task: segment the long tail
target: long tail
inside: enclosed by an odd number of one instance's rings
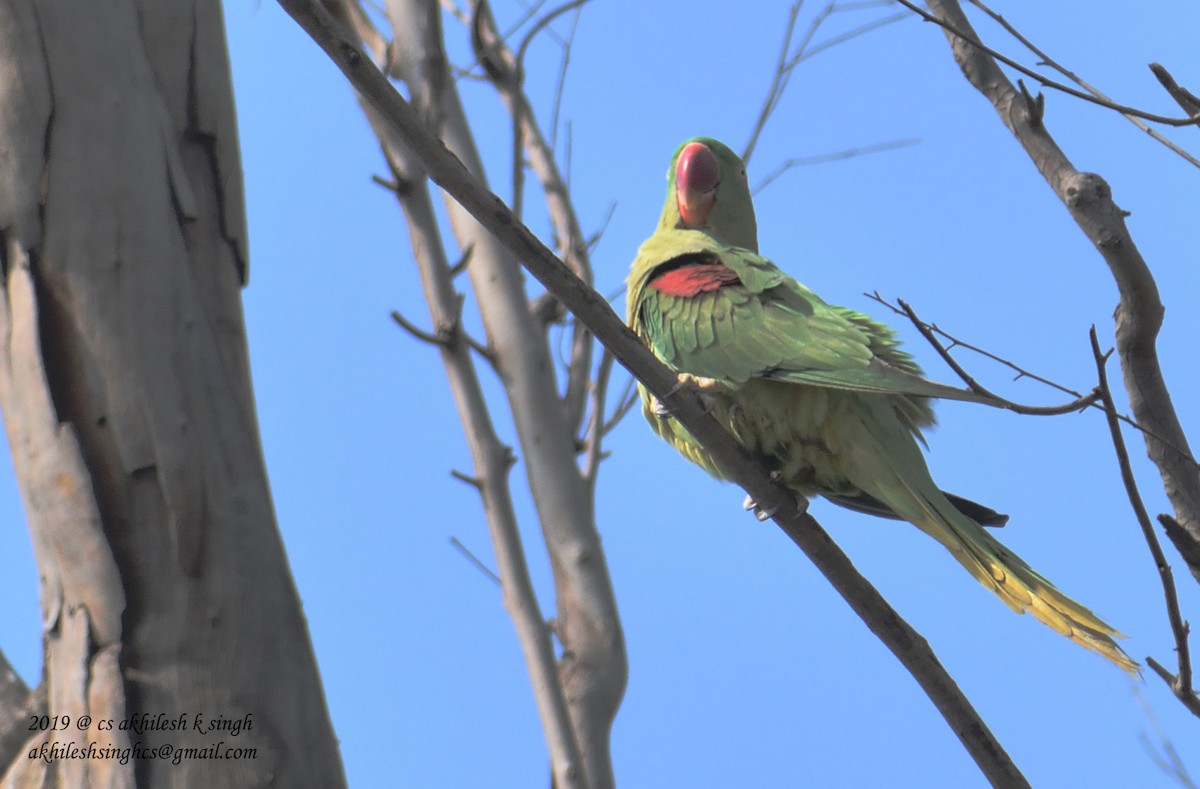
[[[953,505],[932,481],[920,450],[909,433],[893,420],[875,411],[864,420],[872,446],[858,456],[870,467],[858,482],[862,488],[941,543],[976,579],[1018,613],[1030,612],[1037,620],[1080,645],[1103,656],[1128,672],[1136,674],[1140,668],[1113,640],[1124,636],[1086,607],[1067,596]]]
[[[977,524],[964,516],[947,501],[936,501],[942,495],[934,488],[935,495],[921,502],[922,516],[915,524],[939,541],[979,582],[992,591],[1017,613],[1030,612],[1039,621],[1078,644],[1103,656],[1128,672],[1137,673],[1140,667],[1113,640],[1124,636],[1089,609],[1066,595]]]

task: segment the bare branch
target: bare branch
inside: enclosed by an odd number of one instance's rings
[[[861,575],[790,490],[771,480],[765,468],[746,454],[688,387],[676,387],[676,377],[645,347],[596,292],[554,257],[534,234],[518,222],[500,199],[483,187],[425,126],[407,103],[319,5],[309,0],[281,0],[281,5],[312,36],[393,131],[423,160],[429,176],[509,248],[520,262],[586,324],[626,368],[633,372],[712,456],[725,477],[740,485],[764,510],[775,511],[774,520],[818,568],[868,626],[890,648],[931,699],[989,780],[996,786],[1025,787],[1029,785],[924,640]]]
[[[378,174],[373,174],[371,177],[372,182],[390,192],[394,192],[401,188],[399,184],[393,180],[390,180]]]
[[[472,42],[480,61],[487,64],[485,70],[511,115],[514,125],[514,146],[518,151],[523,148],[542,186],[547,206],[563,260],[581,279],[590,284],[592,280],[589,252],[569,197],[569,192],[556,164],[551,146],[546,142],[522,87],[523,59],[534,36],[558,16],[571,10],[580,8],[589,0],[572,0],[557,8],[536,23],[524,39],[516,55],[509,50],[500,36],[487,3],[480,0],[475,7]],[[572,325],[572,339],[566,386],[562,399],[571,434],[575,435],[583,423],[591,365],[593,343],[591,335],[581,323]],[[514,153],[514,168],[520,156]]]
[[[478,491],[483,490],[483,485],[479,479],[456,469],[451,469],[449,473],[455,479],[474,488]]]
[[[496,359],[493,351],[473,337],[463,328],[461,318],[464,300],[463,294],[456,294],[457,307],[452,323],[440,326],[433,332],[427,332],[414,324],[397,311],[393,311],[389,314],[397,324],[417,340],[440,347],[450,347],[459,339],[477,353],[492,366],[496,366]]]
[[[558,17],[572,10],[578,10],[590,0],[571,0],[549,12],[538,20],[523,39],[517,50],[515,61],[518,73],[523,73],[525,57],[529,47],[539,32],[545,29]]]
[[[879,3],[869,2],[849,3],[839,6],[836,0],[831,0],[814,18],[793,52],[789,52],[803,0],[798,0],[790,6],[782,44],[775,70],[766,98],[741,156],[742,161],[747,164],[770,117],[780,102],[795,69],[800,63],[821,52],[909,16],[902,12],[871,21],[851,30],[832,37],[810,48],[812,41],[822,24],[834,13],[880,7]]]
[[[594,497],[595,486],[598,475],[599,466],[605,455],[602,449],[602,440],[605,435],[605,415],[607,390],[612,368],[615,358],[609,350],[605,349],[602,355],[592,387],[592,396],[586,435],[582,443],[586,450],[586,454],[583,469],[583,475]]]
[[[619,617],[587,490],[576,464],[575,435],[561,406],[548,344],[528,310],[525,282],[514,255],[445,192],[449,224],[462,249],[472,248],[471,263],[467,268],[490,349],[495,355],[554,575],[557,631],[563,648],[561,661],[555,664],[545,625],[537,615],[536,604],[519,602],[498,551],[497,557],[505,582],[505,599],[524,649],[549,746],[554,783],[561,788],[585,785],[599,789],[613,785],[609,733],[626,684],[627,666]],[[433,128],[450,144],[456,165],[483,181],[483,167],[450,70],[441,33],[441,17],[433,0],[388,0],[387,7],[394,38],[395,71],[405,83],[417,109],[411,117],[427,135]],[[384,121],[376,106],[368,111],[382,140],[400,156],[410,154],[409,141]],[[324,23],[337,39],[338,51],[358,66],[371,67],[354,37],[338,36],[336,24]],[[539,139],[535,125],[520,128],[525,141]],[[528,147],[532,167],[538,170],[537,148]],[[325,9],[312,3],[300,3],[320,17]],[[493,530],[493,543],[504,537]],[[396,96],[384,79],[385,91]],[[581,247],[569,243],[568,253]]]
[[[457,3],[452,0],[440,0],[440,5],[454,18],[460,23],[465,25],[469,24],[469,15],[459,7]]]
[[[604,424],[603,431],[607,435],[627,415],[640,400],[636,387],[637,380],[631,376],[624,387],[612,414]]]
[[[468,244],[462,251],[459,260],[451,266],[450,270],[451,278],[455,277],[464,272],[469,264],[474,245]]]
[[[576,9],[569,32],[562,48],[562,56],[555,87],[554,98],[552,103],[550,127],[550,150],[557,150],[557,137],[566,77],[579,20],[581,17],[582,3]],[[569,166],[568,168],[568,182],[569,180]]]
[[[1049,407],[1048,411],[1040,412],[1036,409],[1045,407],[1019,406],[1023,409],[1032,409],[1032,415],[1054,415],[1059,412],[1067,413],[1089,407],[1103,410],[1102,404],[1095,402],[1097,391],[1086,395],[1028,370],[1012,361],[951,334],[935,324],[927,323],[906,311],[884,300],[877,292],[862,294],[899,314],[908,318],[963,381],[976,381],[950,356],[954,347],[964,348],[1009,368],[1017,374],[1013,380],[1028,378],[1076,398],[1075,403]],[[1166,441],[1160,436],[1154,436],[1142,425],[1127,415],[1118,413],[1117,418],[1131,427],[1159,441]],[[973,388],[981,394],[1003,400],[976,383]],[[1200,472],[1200,463],[1185,452],[1185,457]],[[949,340],[949,347],[930,337],[930,333]],[[1089,403],[1082,402],[1090,398],[1094,401]],[[904,300],[896,299],[902,305]],[[1172,447],[1177,453],[1179,448]]]
[[[417,340],[436,346],[445,347],[451,342],[450,333],[443,330],[433,333],[421,329],[407,319],[397,311],[393,311],[389,314],[397,324]]]
[[[956,0],[931,0],[930,5],[939,24],[945,29],[954,56],[967,79],[991,101],[1003,123],[1011,130],[1107,265],[1121,294],[1116,314],[1115,337],[1125,385],[1135,420],[1143,426],[1148,455],[1158,468],[1181,529],[1171,538],[1196,578],[1200,582],[1200,475],[1171,400],[1157,357],[1156,340],[1165,313],[1153,277],[1124,222],[1125,213],[1113,201],[1111,188],[1098,174],[1077,172],[1030,106],[987,53]],[[924,16],[930,15],[905,0],[897,0]]]
[[[998,23],[1010,34],[1040,59],[1041,64],[1054,69],[1102,101],[1113,103],[1111,99],[1096,88],[1084,81],[1073,72],[1059,64],[1031,42],[1001,15],[995,12],[980,0],[970,0],[970,2]],[[1137,127],[1193,165],[1200,168],[1200,161],[1193,156],[1149,126],[1137,116],[1122,112],[1123,116]],[[1188,113],[1193,114],[1200,110],[1200,106],[1195,110]]]
[[[1194,711],[1200,709],[1200,703],[1191,687],[1192,670],[1188,642],[1188,627],[1182,618],[1172,571],[1161,548],[1137,486],[1121,431],[1107,378],[1106,363],[1111,352],[1102,352],[1094,325],[1090,331],[1091,345],[1097,371],[1099,392],[1103,402],[1112,441],[1124,487],[1160,577],[1169,621],[1174,638],[1179,665],[1179,675],[1168,683],[1175,695]]]
[[[950,342],[949,349],[939,343],[934,345],[935,349],[941,347],[946,350],[961,347],[1008,367],[1016,373],[1014,380],[1025,378],[1031,379],[1076,398],[1083,397],[1082,393],[1027,370],[1009,360],[951,334],[935,324],[927,323],[918,318],[919,329],[923,327]],[[882,298],[878,292],[862,294],[891,310],[898,315],[913,318],[906,311]]]
[[[789,8],[788,17],[775,71],[766,98],[751,132],[751,136],[741,154],[742,161],[747,164],[757,144],[758,139],[768,120],[782,96],[791,73],[787,66],[788,54],[798,17],[804,0],[797,0]],[[810,28],[810,36],[814,29]]]
[[[493,571],[461,542],[457,538],[452,536],[450,539],[451,544],[469,561],[486,576],[492,580],[498,586],[503,587],[503,583],[498,575]]]
[[[616,209],[616,203],[612,202],[609,206],[599,228],[586,239],[586,246],[589,252],[595,249],[612,219]]]
[[[847,159],[870,154],[919,144],[920,140],[912,138],[893,141],[858,147],[836,152],[804,157],[788,159],[765,177],[753,188],[752,194],[756,195],[784,173],[793,168]]]
[[[1084,395],[1029,372],[1009,361],[953,337],[932,324],[925,323],[904,299],[897,299],[899,309],[883,300],[877,293],[865,295],[883,304],[899,314],[906,316],[947,364],[972,391],[990,400],[992,405],[1024,415],[1051,416],[1077,412],[1094,404],[1100,395],[1095,391]],[[1018,378],[1029,377],[1071,395],[1077,399],[1065,404],[1056,406],[1031,406],[1019,404],[995,394],[981,384],[962,367],[938,338],[939,334],[951,340],[952,346],[962,346],[986,356],[1009,367],[1018,373]]]
[[[1151,656],[1146,656],[1147,665],[1174,691],[1178,683],[1178,678]],[[1194,715],[1200,718],[1200,702],[1194,693],[1189,697],[1180,697],[1176,694],[1187,709]]]
[[[1165,125],[1178,127],[1196,125],[1200,122],[1198,118],[1176,118],[1154,114],[1099,98],[1089,93],[1052,80],[984,45],[955,2],[960,20],[950,21],[935,13],[930,13],[908,0],[895,0],[921,17],[942,27],[948,35],[956,36],[979,52],[996,60],[1035,80],[1043,86],[1126,115]],[[942,8],[944,4],[935,2],[929,5],[935,9]]]
[[[830,48],[908,17],[902,12],[877,19],[846,32],[832,37],[796,55],[788,64],[790,68]],[[856,7],[862,8],[875,7],[869,4],[860,4]],[[833,11],[847,10],[840,6]]]
[[[1199,789],[1189,775],[1187,768],[1174,745],[1163,730],[1150,706],[1139,689],[1136,693],[1139,703],[1159,742],[1162,752],[1150,740],[1149,736],[1144,732],[1139,732],[1139,740],[1154,763],[1167,775],[1173,779],[1184,789]]]
[[[1099,397],[1099,392],[1094,391],[1085,395],[1076,394],[1076,400],[1057,406],[1029,406],[1019,404],[997,395],[981,385],[963,368],[957,362],[936,337],[932,327],[924,323],[917,315],[910,305],[899,298],[898,303],[909,319],[957,375],[975,392],[992,400],[994,405],[1024,415],[1052,416],[1081,411],[1094,403]],[[1022,377],[1028,374],[1010,362],[1011,367],[1018,370]]]
[[[581,752],[558,671],[553,641],[538,604],[523,549],[507,479],[512,463],[512,452],[496,434],[464,333],[456,332],[439,349],[473,459],[474,476],[453,472],[456,477],[479,490],[483,502],[503,591],[503,599],[522,649],[547,743],[555,784],[565,789],[586,789]],[[439,233],[423,167],[394,129],[368,101],[363,107],[398,182],[409,187],[395,191],[408,223],[411,244],[435,326],[457,325],[463,302],[454,287],[452,270]],[[343,12],[356,25],[354,37],[322,8],[307,3],[309,12],[318,13],[328,31],[337,31],[339,51],[363,66],[371,61],[359,50],[359,40],[376,41],[375,58],[382,64],[387,56],[365,15],[352,0],[343,0]],[[474,257],[475,246],[464,245],[463,261]],[[420,30],[431,37],[438,36],[437,26]],[[399,74],[410,64],[398,61],[392,64]],[[386,77],[373,69],[386,86]],[[414,93],[425,90],[419,84]]]
[[[1158,63],[1150,63],[1149,67],[1162,86],[1190,117],[1200,117],[1200,99],[1186,89],[1179,85],[1167,69]]]

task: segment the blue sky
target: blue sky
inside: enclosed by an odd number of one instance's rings
[[[436,353],[394,328],[391,309],[428,324],[400,212],[370,177],[385,170],[373,139],[341,75],[273,2],[226,2],[248,198],[252,257],[245,303],[260,421],[279,520],[311,628],[351,786],[545,786],[546,754],[525,668],[496,586],[450,546],[455,536],[490,565],[490,545],[476,493],[449,475],[470,461]],[[985,781],[914,682],[781,533],[741,512],[742,494],[679,459],[635,415],[612,435],[598,490],[598,516],[631,659],[629,689],[612,733],[616,774],[622,787],[767,785],[969,787]],[[938,29],[912,18],[824,53],[799,68],[750,165],[752,183],[785,160],[908,138],[921,142],[901,150],[790,171],[757,196],[762,251],[827,299],[892,322],[933,378],[953,379],[913,329],[861,294],[905,297],[929,321],[1080,391],[1095,382],[1086,332],[1093,323],[1110,345],[1116,292],[1105,266],[985,101],[962,78]],[[1141,684],[992,598],[937,545],[909,525],[867,518],[815,501],[812,510],[863,572],[926,638],[1034,786],[1179,786],[1156,767],[1142,740],[1170,737],[1195,775],[1200,772],[1196,725],[1154,675]],[[580,18],[561,110],[571,138],[570,181],[585,234],[617,206],[592,260],[599,289],[618,290],[634,250],[656,222],[669,155],[682,139],[703,133],[743,147],[768,87],[787,5],[761,3],[739,17],[718,2],[658,3],[594,0]],[[1128,634],[1127,651],[1173,665],[1172,645],[1155,569],[1128,506],[1100,413],[1037,419],[947,402],[930,441],[929,464],[940,485],[1011,514],[1000,538],[1052,581]],[[1185,427],[1197,431],[1194,353],[1196,170],[1110,112],[1050,92],[1045,122],[1077,167],[1104,175],[1159,283],[1168,312],[1158,348]],[[1200,88],[1196,5],[1083,2],[998,6],[1034,42],[1118,100],[1176,115],[1144,64],[1161,61],[1185,84]],[[10,470],[3,477],[2,583],[12,614],[0,620],[0,646],[28,679],[40,670],[35,571]],[[478,83],[461,84],[495,186],[507,198],[509,124],[498,101]],[[560,50],[548,37],[531,50],[527,86],[540,117],[547,122]],[[1061,398],[976,357],[962,357],[979,378],[1016,400],[1049,404]],[[529,558],[545,612],[553,612],[552,584],[530,504],[518,496]],[[1170,511],[1136,433],[1127,435],[1150,512]],[[1200,594],[1181,562],[1174,560],[1185,618],[1200,613]],[[448,19],[453,57],[465,61],[465,30]],[[976,20],[986,39],[1031,63],[994,28]],[[1184,147],[1200,150],[1195,130],[1167,132]],[[520,5],[498,3],[502,27],[518,17]],[[879,11],[831,21],[830,34]],[[545,235],[545,218],[531,201],[531,227]]]

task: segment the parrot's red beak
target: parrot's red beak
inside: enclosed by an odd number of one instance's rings
[[[677,157],[675,174],[677,203],[684,224],[690,227],[702,227],[707,223],[708,217],[716,199],[716,190],[720,182],[720,168],[716,157],[710,148],[700,142],[693,142],[686,145]]]

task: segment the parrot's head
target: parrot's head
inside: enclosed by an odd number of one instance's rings
[[[685,142],[676,150],[668,175],[669,187],[660,227],[701,230],[722,243],[757,251],[757,229],[753,205],[744,166],[741,160],[729,147],[712,138],[696,137]]]

